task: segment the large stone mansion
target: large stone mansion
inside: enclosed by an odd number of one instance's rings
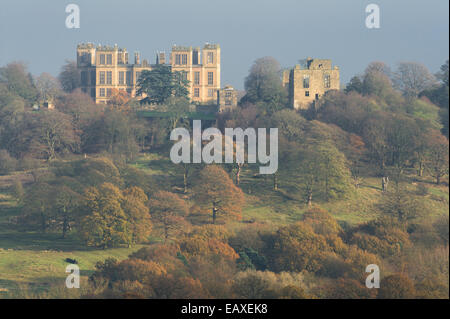
[[[151,65],[146,59],[141,60],[139,51],[134,53],[134,61],[130,62],[129,55],[126,49],[120,48],[116,45],[110,46],[95,45],[91,43],[77,45],[77,66],[80,72],[81,80],[81,89],[92,97],[98,103],[106,103],[110,98],[112,89],[125,91],[135,98],[139,76],[143,70],[152,70],[155,64]],[[195,103],[220,105],[222,109],[236,105],[236,92],[232,87],[228,86],[221,90],[221,63],[220,46],[216,44],[205,44],[203,48],[198,47],[194,48],[174,45],[169,56],[169,65],[173,71],[181,71],[183,75],[189,82],[189,98]],[[163,51],[156,54],[156,64],[166,64],[166,55]]]

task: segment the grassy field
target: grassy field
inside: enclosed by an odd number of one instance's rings
[[[63,239],[60,234],[44,234],[33,232],[24,232],[15,228],[9,221],[21,212],[17,203],[10,192],[10,187],[4,183],[0,188],[0,298],[20,290],[29,290],[35,292],[43,291],[52,286],[63,287],[66,277],[65,268],[68,264],[64,259],[69,258],[76,259],[79,263],[83,281],[94,271],[96,262],[104,260],[109,257],[124,259],[141,246],[103,250],[88,249],[72,234]],[[280,191],[273,191],[271,178],[255,178],[255,171],[247,167],[242,173],[241,186],[246,195],[246,205],[243,211],[243,222],[254,221],[275,227],[290,224],[298,220],[307,209],[293,189],[284,179],[280,178]],[[333,214],[338,221],[350,225],[354,225],[378,217],[375,207],[382,195],[379,178],[365,177],[362,185],[345,199],[326,203],[319,203],[319,205]],[[171,185],[173,191],[180,191],[182,184],[182,170],[157,154],[148,154],[141,157],[132,165],[139,168],[160,181]],[[425,218],[432,219],[448,212],[449,193],[447,186],[435,186],[430,179],[416,180],[412,178],[402,185],[412,192],[416,191],[418,183],[423,183],[428,189],[427,195],[421,197],[426,207]],[[225,226],[236,230],[246,224],[241,222],[231,222]],[[3,177],[3,180],[11,181],[14,177]]]

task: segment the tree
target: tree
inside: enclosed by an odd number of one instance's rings
[[[17,161],[15,158],[11,157],[8,151],[3,149],[0,149],[0,175],[6,175],[15,170],[17,165]]]
[[[362,94],[363,92],[363,82],[362,82],[360,77],[359,76],[355,76],[351,78],[349,83],[346,85],[345,92],[347,94],[353,91],[358,92],[356,93]]]
[[[32,134],[33,134],[31,147],[36,154],[42,154],[47,160],[51,160],[55,159],[58,153],[74,152],[79,150],[80,140],[73,127],[69,116],[56,110],[44,111],[36,115],[34,114],[29,116],[28,119],[32,121]]]
[[[449,85],[449,60],[448,60],[444,63],[446,64],[441,65],[440,70],[436,75],[436,76],[442,83],[448,87]]]
[[[331,250],[324,236],[315,234],[312,227],[302,222],[298,222],[288,226],[282,227],[273,234],[265,238],[266,245],[265,250],[269,261],[270,269],[277,272],[284,271],[289,271],[298,272],[305,270],[312,272],[316,272],[320,270],[323,265],[323,261],[326,252]]]
[[[150,217],[146,205],[147,198],[142,190],[136,187],[133,187],[122,192],[119,188],[110,183],[105,183],[97,187],[90,187],[85,192],[85,213],[80,226],[80,233],[85,240],[88,246],[93,246],[107,248],[123,244],[130,246],[136,242],[144,240],[148,235],[151,229]]]
[[[14,62],[9,64],[4,67],[0,68],[0,84],[4,84],[9,91],[13,94],[21,97],[26,100],[29,104],[36,102],[37,97],[38,93],[34,84],[31,74],[26,72],[26,67],[23,63],[19,62]]]
[[[193,189],[194,195],[194,200],[200,205],[211,211],[212,215],[212,223],[215,224],[218,216],[222,216],[226,218],[234,217],[235,218],[240,218],[241,213],[244,202],[244,196],[241,190],[236,186],[234,184],[232,180],[224,170],[218,166],[214,166],[210,165],[201,170],[198,176],[195,180]]]
[[[141,95],[145,94],[147,97],[143,100],[149,103],[161,104],[166,102],[167,99],[172,96],[179,97],[188,97],[188,91],[187,87],[189,83],[183,76],[182,72],[172,72],[170,67],[165,65],[157,65],[150,71],[146,70],[142,71],[141,75],[138,82],[138,87],[137,94]]]
[[[379,291],[377,297],[379,299],[410,299],[414,298],[416,293],[415,291],[413,282],[406,276],[402,274],[394,274],[384,277],[380,282],[380,286]]]
[[[184,218],[188,214],[189,208],[185,201],[180,198],[175,194],[164,191],[159,191],[152,196],[149,202],[150,209],[152,217],[157,221],[162,224],[163,228],[165,241],[169,240],[169,237],[184,229],[186,229],[187,223]]]
[[[147,206],[148,198],[142,189],[138,187],[133,186],[133,187],[128,188],[123,191],[123,201],[121,204],[126,215],[129,223],[130,238],[128,244],[129,245],[134,244],[145,241],[148,237],[152,229],[152,223],[150,217],[149,210]]]
[[[67,60],[65,65],[62,66],[61,71],[58,77],[59,80],[61,84],[62,89],[66,92],[69,93],[73,92],[74,90],[80,87],[81,83],[81,78],[79,70],[78,70],[76,62]]]
[[[400,223],[405,223],[419,216],[423,212],[423,208],[420,202],[413,197],[404,190],[400,185],[396,185],[393,189],[393,191],[386,192],[383,196],[380,206],[382,212],[389,216],[397,219]]]
[[[433,86],[436,82],[435,78],[423,64],[415,62],[402,62],[398,64],[397,70],[394,74],[394,83],[397,88],[402,91],[405,96],[417,97],[420,92]]]
[[[61,86],[59,81],[55,78],[49,74],[44,72],[41,75],[37,77],[35,81],[36,83],[36,87],[39,93],[39,96],[42,101],[54,101],[57,96],[61,93]]]
[[[311,206],[313,201],[313,195],[322,193],[327,201],[334,198],[339,198],[347,194],[349,190],[350,180],[350,172],[346,164],[345,156],[332,145],[324,142],[307,144],[303,149],[293,153],[295,158],[297,158],[296,170],[295,174],[300,182],[302,196],[308,206]]]
[[[67,232],[71,230],[75,223],[78,217],[78,211],[80,208],[82,200],[82,196],[78,193],[73,190],[68,186],[63,184],[58,186],[58,191],[55,197],[55,202],[56,218],[62,231],[62,238],[65,238]]]
[[[32,226],[37,225],[42,233],[44,233],[52,227],[52,222],[54,215],[54,194],[56,193],[56,189],[46,182],[42,181],[34,184],[27,192],[25,198],[22,217],[23,223],[28,226]]]
[[[286,106],[287,100],[287,92],[285,88],[283,88],[281,80],[281,68],[278,62],[272,57],[264,57],[256,60],[252,66],[248,75],[245,80],[244,87],[245,85],[246,95],[241,100],[242,104],[247,103],[251,103],[255,104],[259,102],[263,104],[259,104],[264,107],[269,114]]]
[[[449,168],[449,143],[448,139],[437,131],[433,130],[430,135],[428,143],[429,152],[428,154],[427,165],[431,175],[436,179],[436,184],[439,185],[442,177],[448,174]]]

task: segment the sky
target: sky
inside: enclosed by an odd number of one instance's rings
[[[330,59],[341,69],[341,82],[346,83],[353,76],[361,73],[371,61],[383,61],[395,69],[396,63],[404,61],[415,61],[425,64],[434,74],[449,57],[449,0],[443,0],[313,0],[130,0],[122,1],[110,0],[0,0],[0,67],[12,61],[22,61],[26,63],[31,73],[37,75],[46,72],[56,76],[66,60],[75,60],[77,43],[88,42],[120,46],[127,49],[131,57],[134,51],[141,51],[141,57],[155,63],[156,50],[164,50],[168,53],[173,44],[191,46],[202,46],[207,42],[221,44],[221,60],[222,86],[229,84],[242,90],[244,81],[253,62],[259,57],[272,56],[278,60],[282,67],[293,67],[298,61],[307,57]],[[380,29],[368,29],[365,24],[367,14],[364,9],[373,2],[380,7]],[[72,3],[80,7],[80,29],[66,29],[66,6]]]

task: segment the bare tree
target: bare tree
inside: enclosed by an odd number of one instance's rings
[[[420,63],[414,62],[402,62],[398,64],[397,71],[394,73],[393,78],[395,87],[403,92],[405,96],[410,96],[414,97],[418,96],[420,92],[431,87],[436,83],[436,79],[434,75],[430,73],[426,66]]]

